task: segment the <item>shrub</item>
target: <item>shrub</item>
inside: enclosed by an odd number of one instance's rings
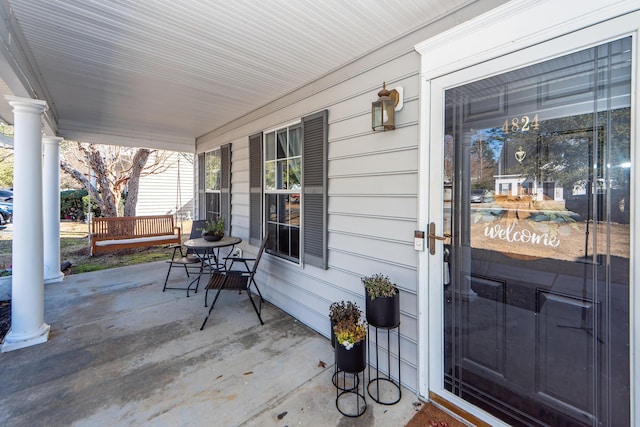
[[[61,191],[60,196],[60,218],[63,219],[84,220],[85,216],[83,208],[83,197],[87,196],[87,191],[82,189],[83,190],[69,190]]]
[[[89,200],[91,200],[91,209],[93,217],[101,217],[102,215],[101,211],[93,198],[90,199],[88,195],[85,195],[82,199],[83,210],[83,214],[85,217],[88,211]]]

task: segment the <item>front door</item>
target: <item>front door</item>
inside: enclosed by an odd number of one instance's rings
[[[429,284],[443,287],[441,313],[443,331],[442,372],[443,389],[511,425],[535,426],[628,426],[630,415],[629,300],[630,270],[631,124],[632,38],[626,37],[552,59],[520,67],[496,59],[494,69],[511,71],[475,79],[471,68],[435,80],[433,87],[442,89],[444,140],[431,164],[444,182],[442,210],[433,229],[443,230],[444,242],[441,284]]]

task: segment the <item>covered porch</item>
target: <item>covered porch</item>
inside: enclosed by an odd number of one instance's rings
[[[205,329],[198,330],[206,312],[202,290],[188,298],[183,290],[161,291],[167,263],[155,262],[97,272],[69,276],[62,282],[47,285],[45,289],[45,321],[52,325],[48,344],[0,354],[3,375],[0,385],[0,425],[342,425],[346,420],[335,408],[336,391],[331,382],[334,358],[331,342],[268,302],[262,312],[265,325],[261,326],[246,296],[233,291],[223,292]],[[402,401],[389,407],[377,404],[367,397],[366,413],[349,425],[404,426],[415,413],[416,396],[405,388]],[[5,297],[11,290],[5,286],[0,292]],[[176,284],[184,278],[177,274],[173,280]]]

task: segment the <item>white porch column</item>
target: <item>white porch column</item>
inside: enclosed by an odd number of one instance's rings
[[[6,96],[7,101],[14,109],[14,213],[12,255],[12,293],[11,326],[2,346],[2,352],[9,351],[41,343],[47,341],[50,328],[44,321],[44,314],[43,231],[42,129],[41,120],[42,114],[47,106],[45,101],[10,96]]]
[[[44,231],[44,282],[45,284],[63,281],[64,275],[60,270],[60,143],[64,138],[43,136],[44,150],[44,164],[43,199],[44,209],[43,213]]]

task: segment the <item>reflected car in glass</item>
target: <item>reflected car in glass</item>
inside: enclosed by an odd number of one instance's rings
[[[470,199],[471,203],[488,203],[493,201],[493,196],[489,190],[483,189],[472,189],[470,195]]]

